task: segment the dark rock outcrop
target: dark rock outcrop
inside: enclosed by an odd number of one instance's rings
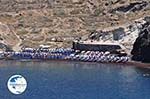
[[[139,36],[136,40],[133,46],[133,48],[131,52],[132,56],[133,55],[132,59],[136,61],[141,61],[146,63],[150,63],[150,26],[146,26],[146,28],[145,28],[140,32]]]
[[[139,11],[145,8],[148,4],[147,2],[143,1],[144,2],[140,2],[130,3],[130,4],[125,6],[121,6],[117,8],[112,10],[112,12],[116,11],[120,12],[124,12],[125,13],[129,11],[132,12]]]

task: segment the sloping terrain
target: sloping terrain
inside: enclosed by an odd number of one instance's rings
[[[17,50],[24,46],[35,47],[41,44],[46,44],[52,47],[67,47],[71,46],[71,41],[80,37],[85,38],[94,30],[104,30],[108,31],[120,26],[125,26],[134,23],[135,20],[142,18],[146,16],[149,16],[150,12],[150,0],[0,0],[0,42],[10,46]]]

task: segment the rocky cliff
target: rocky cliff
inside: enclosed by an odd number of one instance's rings
[[[82,37],[83,38],[87,38],[89,34],[93,31],[97,31],[102,30],[111,31],[121,26],[123,28],[132,24],[138,19],[142,18],[149,15],[150,11],[149,0],[0,0],[0,43],[3,43],[12,47],[16,50],[24,46],[35,47],[41,44],[46,44],[52,47],[66,47],[70,46],[72,40]],[[129,39],[122,39],[125,41],[124,45],[130,45],[131,43],[127,41],[133,36],[135,39],[135,35],[139,35],[137,33],[129,32],[129,34],[124,36]],[[118,39],[118,35],[114,38]],[[119,39],[122,43],[121,39]]]
[[[132,59],[138,61],[140,61],[150,63],[150,21],[148,22],[144,25],[143,29],[139,34],[139,35],[136,40],[133,46],[133,48],[131,52],[132,56],[133,55]]]

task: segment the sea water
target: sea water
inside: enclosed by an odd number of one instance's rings
[[[129,66],[120,64],[105,64],[97,63],[77,62],[71,62],[65,61],[67,62],[59,61],[32,61],[28,62],[24,61],[0,61],[0,99],[150,99],[150,70],[133,66]],[[25,77],[27,82],[27,88],[25,92],[19,95],[15,95],[10,92],[7,87],[7,82],[9,78],[13,75],[15,75],[17,74],[21,75]]]

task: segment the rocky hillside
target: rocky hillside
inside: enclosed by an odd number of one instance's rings
[[[35,47],[41,44],[47,44],[53,47],[67,47],[71,45],[72,40],[82,37],[83,39],[88,37],[89,34],[93,31],[101,31],[99,30],[111,31],[119,27],[125,27],[131,24],[135,23],[135,20],[142,18],[146,16],[149,16],[150,12],[150,0],[0,0],[0,43],[4,43],[4,44],[8,45],[14,49],[17,50],[24,46]],[[127,45],[132,43],[126,41]],[[129,35],[133,33],[131,31]],[[134,35],[139,35],[137,33]],[[135,38],[130,38],[133,39]]]

